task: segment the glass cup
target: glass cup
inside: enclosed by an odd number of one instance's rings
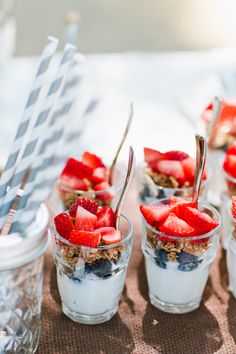
[[[43,276],[43,255],[48,245],[47,227],[49,218],[49,213],[44,204],[39,209],[35,222],[26,231],[26,235],[23,239],[18,233],[0,237],[0,340],[0,354],[17,353],[15,354],[34,353],[38,345],[41,322],[40,324],[42,298]]]
[[[220,149],[213,149],[209,147],[208,149],[207,158],[210,170],[213,171],[211,178],[209,180],[208,190],[207,195],[208,201],[213,205],[219,207],[221,204],[221,194],[224,189],[224,181],[221,170],[221,166],[222,166],[225,154],[225,151],[224,151]]]
[[[236,195],[236,178],[235,178],[230,175],[222,168],[222,174],[224,178],[225,184],[224,183],[223,181],[223,187],[226,184],[226,190],[229,197],[230,198]]]
[[[229,241],[227,245],[226,256],[228,273],[229,275],[229,289],[232,293],[235,298],[236,298],[236,271],[235,273],[236,265],[236,219],[231,216],[231,229],[229,235],[228,234]]]
[[[104,190],[100,191],[91,190],[85,191],[71,189],[65,186],[59,181],[57,186],[57,190],[59,198],[62,203],[63,210],[67,210],[74,202],[78,197],[82,197],[96,201],[100,206],[108,206],[115,207],[124,183],[124,177],[120,169],[116,168],[114,172],[114,184],[110,187]]]
[[[165,312],[180,314],[189,312],[199,307],[204,289],[208,278],[210,265],[212,264],[217,252],[219,241],[218,235],[220,226],[208,233],[203,235],[191,237],[177,237],[164,234],[151,227],[143,217],[142,232],[142,250],[145,258],[145,262],[149,291],[149,297],[152,305]],[[217,211],[209,204],[199,203],[199,209],[204,210],[211,215],[220,223],[220,217]],[[162,203],[167,204],[169,199],[163,199],[152,204],[158,205]]]
[[[116,244],[101,246],[93,248],[75,245],[64,239],[58,234],[53,225],[53,249],[54,259],[57,270],[57,281],[62,304],[62,310],[64,314],[72,320],[84,324],[96,324],[108,321],[115,315],[118,309],[119,300],[124,287],[126,272],[132,249],[133,231],[133,226],[127,217],[122,216],[120,221],[122,237],[122,241]]]

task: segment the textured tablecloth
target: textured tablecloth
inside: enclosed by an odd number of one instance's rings
[[[211,270],[211,275],[208,281],[200,308],[189,314],[179,315],[166,314],[153,307],[148,300],[148,291],[143,259],[140,246],[140,217],[135,194],[136,187],[134,184],[126,205],[126,211],[135,225],[135,235],[133,252],[128,270],[126,285],[122,296],[118,313],[112,320],[104,324],[92,326],[76,324],[62,314],[56,282],[55,270],[50,250],[46,256],[44,298],[43,307],[42,328],[39,347],[37,354],[72,354],[76,353],[83,354],[121,354],[125,353],[150,354],[156,353],[171,354],[204,354],[219,353],[230,354],[236,353],[236,301],[227,290],[227,274],[225,252],[220,250],[217,258]],[[154,325],[152,320],[157,320],[158,324]]]

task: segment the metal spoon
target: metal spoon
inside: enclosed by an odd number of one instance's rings
[[[127,173],[124,185],[118,201],[117,204],[115,211],[115,216],[116,218],[115,223],[116,229],[119,229],[119,225],[120,217],[124,202],[125,202],[133,177],[135,168],[135,155],[132,147],[130,147],[129,152],[129,157]]]
[[[201,184],[206,160],[207,148],[207,139],[202,136],[198,134],[195,134],[196,146],[196,163],[195,176],[193,190],[193,196],[192,201],[195,203],[197,208]]]
[[[131,101],[130,106],[130,110],[128,120],[125,131],[123,135],[120,143],[117,150],[111,166],[109,170],[109,174],[108,179],[109,184],[112,185],[113,174],[115,166],[116,163],[120,152],[123,145],[130,129],[130,128],[132,121],[134,112],[133,111],[133,104]]]
[[[214,137],[216,130],[217,122],[222,110],[222,107],[220,98],[216,96],[213,100],[213,106],[212,117],[207,130],[208,140],[208,144],[212,144],[211,143]]]

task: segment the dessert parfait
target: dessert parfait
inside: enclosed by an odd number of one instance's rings
[[[54,246],[54,258],[57,269],[57,281],[62,303],[62,309],[65,315],[74,321],[87,324],[95,324],[105,322],[112,318],[117,311],[120,297],[125,283],[126,271],[131,253],[132,247],[133,228],[129,220],[123,215],[120,221],[122,231],[118,230],[114,227],[115,223],[115,216],[113,211],[110,207],[106,206],[101,207],[94,201],[83,198],[78,198],[71,206],[69,210],[56,216],[54,220],[53,240]]]
[[[192,196],[195,173],[195,159],[191,158],[187,153],[180,151],[169,151],[164,153],[145,147],[144,152],[145,165],[140,172],[140,198],[142,202],[149,201],[153,199],[160,199],[175,196],[190,197]],[[203,177],[203,181],[201,191],[201,195],[203,195],[206,185],[207,176],[205,171]]]
[[[218,234],[220,221],[217,211],[209,205],[200,203],[197,210],[195,203],[185,199],[177,197],[173,197],[157,201],[153,204],[144,204],[139,207],[143,216],[142,243],[142,250],[145,257],[145,262],[149,291],[149,297],[152,305],[166,312],[175,313],[184,313],[189,312],[199,307],[203,292],[208,278],[210,266],[216,255],[219,242]]]
[[[227,265],[229,276],[229,289],[232,293],[235,298],[236,298],[236,271],[235,273],[236,265],[236,197],[234,197],[236,196],[232,197],[232,202],[230,210],[229,220],[230,224],[230,229],[228,229],[229,233],[229,240],[227,250]]]
[[[78,197],[84,197],[96,201],[101,206],[109,206],[114,204],[121,190],[123,184],[123,180],[117,170],[114,172],[114,184],[110,185],[108,182],[108,177],[109,167],[105,165],[101,158],[88,152],[84,152],[80,159],[77,159],[70,157],[67,161],[59,179],[59,184],[58,188],[59,192],[59,196],[63,203],[64,210],[68,209]]]

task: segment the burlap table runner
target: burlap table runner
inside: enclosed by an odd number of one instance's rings
[[[79,353],[84,354],[120,354],[127,353],[150,354],[154,353],[173,354],[198,354],[223,353],[227,354],[236,353],[236,301],[227,290],[227,273],[225,257],[225,252],[220,250],[217,258],[211,270],[211,275],[206,287],[202,304],[199,309],[191,313],[183,315],[166,314],[154,308],[148,301],[148,292],[143,259],[140,247],[140,218],[134,187],[127,202],[126,212],[130,217],[135,226],[136,231],[132,256],[128,271],[126,285],[121,300],[118,314],[110,321],[102,325],[91,326],[76,324],[64,316],[61,311],[59,294],[57,289],[54,266],[50,250],[46,256],[44,296],[41,337],[37,354],[54,354],[58,353],[69,354]]]

